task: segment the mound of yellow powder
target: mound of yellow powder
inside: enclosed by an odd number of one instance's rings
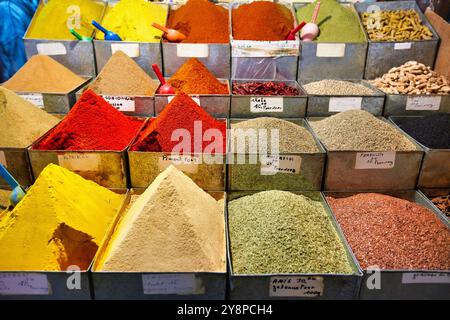
[[[225,235],[223,207],[212,197],[200,188],[188,177],[171,165],[160,174],[124,215],[119,223],[98,263],[96,263],[95,270],[102,271],[151,272],[225,272],[226,268],[225,247]]]
[[[11,211],[0,217],[0,271],[53,271],[66,270],[69,265],[78,265],[81,270],[87,270],[108,228],[119,210],[123,200],[123,195],[119,195],[83,178],[68,170],[56,165],[51,164],[46,167],[20,203]]]
[[[121,0],[113,7],[109,9],[102,21],[102,25],[107,29],[112,31],[120,36],[122,40],[126,41],[149,42],[159,42],[162,35],[161,31],[151,26],[152,22],[155,22],[161,25],[165,25],[166,18],[168,9],[167,5],[156,4],[142,0]],[[104,34],[98,31],[96,34],[96,39],[104,39]]]
[[[77,39],[69,32],[70,28],[74,29],[83,36],[91,36],[94,30],[91,21],[100,19],[105,6],[100,1],[86,0],[51,0],[46,4],[39,8],[35,19],[28,32],[27,37],[35,39],[50,39],[73,40]]]

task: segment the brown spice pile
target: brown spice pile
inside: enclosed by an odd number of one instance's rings
[[[386,270],[390,269],[395,270],[403,269],[412,270],[450,270],[450,230],[432,211],[418,204],[405,200],[381,194],[369,193],[363,193],[344,198],[326,197],[340,224],[349,243],[363,269],[373,266]]]

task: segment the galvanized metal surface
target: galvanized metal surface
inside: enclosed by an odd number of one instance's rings
[[[413,9],[418,13],[421,20],[430,30],[433,34],[433,39],[429,40],[393,41],[376,42],[369,39],[367,58],[364,77],[366,79],[373,79],[387,73],[393,67],[399,66],[410,60],[415,60],[428,66],[433,67],[438,47],[439,37],[418,6],[415,1],[397,1],[393,2],[377,2],[375,5],[383,10]],[[365,12],[370,8],[373,8],[374,4],[369,3],[355,3],[356,10],[360,13]],[[396,43],[411,43],[411,49],[395,49]]]
[[[231,101],[230,116],[234,118],[252,118],[266,116],[266,117],[289,118],[305,117],[306,113],[306,107],[308,98],[302,87],[295,81],[288,81],[290,80],[282,81],[265,79],[261,82],[272,81],[276,83],[283,82],[287,85],[295,88],[299,90],[299,96],[271,96],[249,95],[238,95],[232,94]],[[261,97],[266,98],[275,97],[279,97],[283,98],[283,112],[251,112],[251,99],[255,97]],[[244,79],[240,80],[232,80],[232,83],[242,83],[255,81],[250,79]]]
[[[415,96],[411,95],[395,94],[386,94],[386,98],[384,112],[384,116],[414,116],[427,115],[438,112],[450,113],[450,95],[419,95]],[[406,110],[407,102],[408,98],[414,98],[417,97],[422,97],[427,98],[436,97],[440,97],[440,105],[439,110],[427,110],[426,106],[423,107],[424,110]]]
[[[21,186],[26,187],[31,186],[34,180],[32,175],[30,162],[26,148],[10,148],[0,147],[0,157],[5,158],[7,170],[11,173]],[[0,176],[0,187],[8,185],[4,179]],[[4,164],[2,160],[0,163]]]
[[[376,116],[381,116],[383,113],[383,109],[385,98],[385,94],[381,91],[367,82],[363,80],[344,80],[360,84],[373,90],[373,95],[368,96],[348,95],[338,95],[334,96],[330,95],[322,95],[308,94],[307,117],[319,117],[330,116],[339,112],[330,112],[330,100],[336,98],[362,97],[361,106],[360,110],[364,110]],[[302,86],[313,81],[302,81],[301,84]]]

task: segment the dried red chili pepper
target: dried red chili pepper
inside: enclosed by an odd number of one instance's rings
[[[236,95],[259,95],[268,96],[272,95],[279,96],[295,96],[299,95],[299,90],[293,87],[289,86],[283,82],[275,82],[270,81],[266,82],[244,82],[242,83],[234,82],[232,88],[232,93]]]

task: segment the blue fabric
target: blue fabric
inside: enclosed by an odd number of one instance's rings
[[[0,0],[0,82],[4,82],[12,76],[26,61],[25,51],[22,38],[38,5],[38,0]]]

